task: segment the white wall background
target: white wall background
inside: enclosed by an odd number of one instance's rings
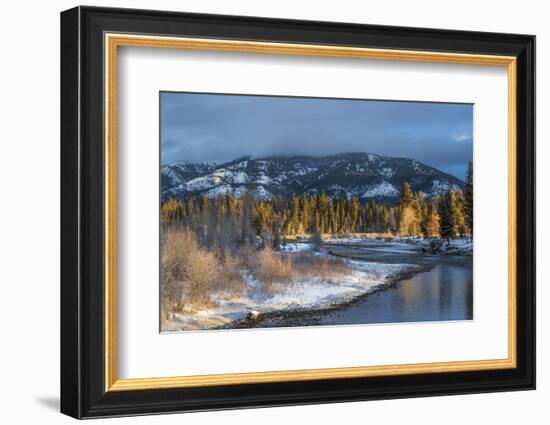
[[[0,87],[0,184],[2,200],[0,207],[0,362],[0,420],[7,424],[30,423],[68,423],[72,420],[58,413],[59,369],[59,12],[79,4],[70,1],[57,0],[46,2],[13,1],[4,3],[0,17],[1,46]],[[515,1],[464,1],[448,3],[432,0],[382,2],[279,0],[270,2],[249,0],[156,0],[97,1],[97,5],[320,20],[487,31],[529,33],[537,35],[538,113],[538,217],[550,215],[550,202],[545,197],[545,182],[550,179],[550,167],[544,167],[544,161],[550,158],[549,145],[550,127],[544,117],[549,116],[550,34],[544,2],[531,0]],[[534,392],[507,393],[308,406],[118,419],[109,421],[129,424],[160,423],[216,424],[289,423],[312,422],[323,424],[350,422],[434,424],[500,423],[546,423],[550,416],[544,402],[550,398],[550,292],[546,284],[550,277],[548,262],[550,251],[541,241],[550,238],[549,220],[539,220],[538,228],[538,390]]]

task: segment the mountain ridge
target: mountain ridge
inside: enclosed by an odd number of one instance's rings
[[[325,193],[331,197],[356,197],[363,201],[372,199],[394,202],[399,196],[402,185],[406,180],[414,191],[422,191],[429,197],[439,195],[449,189],[462,189],[465,183],[456,177],[443,172],[414,159],[392,157],[363,152],[347,152],[334,155],[315,156],[311,155],[278,155],[257,157],[244,156],[222,163],[214,163],[179,161],[161,166],[161,196],[163,200],[170,198],[181,199],[202,195],[213,198],[229,194],[240,196],[248,192],[260,199],[268,199],[274,196],[309,195]]]

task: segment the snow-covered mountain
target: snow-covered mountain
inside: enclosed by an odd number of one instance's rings
[[[365,153],[348,153],[321,157],[309,156],[295,156],[254,158],[246,157],[221,164],[178,162],[161,166],[161,194],[163,199],[173,198],[180,199],[201,195],[212,198],[230,194],[240,196],[247,192],[259,198],[267,199],[273,196],[282,196],[325,193],[331,197],[356,197],[364,201],[374,198],[378,200],[395,201],[399,196],[403,182],[409,182],[413,191],[422,191],[428,196],[438,195],[450,188],[456,189],[463,188],[464,183],[459,179],[413,159],[388,157]]]

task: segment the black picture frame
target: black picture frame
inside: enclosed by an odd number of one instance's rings
[[[76,418],[83,418],[305,404],[535,389],[535,37],[531,35],[474,32],[229,16],[109,8],[77,7],[61,13],[61,412]],[[104,161],[104,36],[106,32],[130,33],[290,43],[513,56],[517,58],[517,336],[517,367],[512,369],[288,382],[111,392],[105,392],[104,291]]]

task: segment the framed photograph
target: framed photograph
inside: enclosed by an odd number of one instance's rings
[[[61,13],[61,193],[62,197],[61,356],[61,412],[81,418],[531,389],[535,388],[535,75],[535,36],[105,8],[79,7]]]

